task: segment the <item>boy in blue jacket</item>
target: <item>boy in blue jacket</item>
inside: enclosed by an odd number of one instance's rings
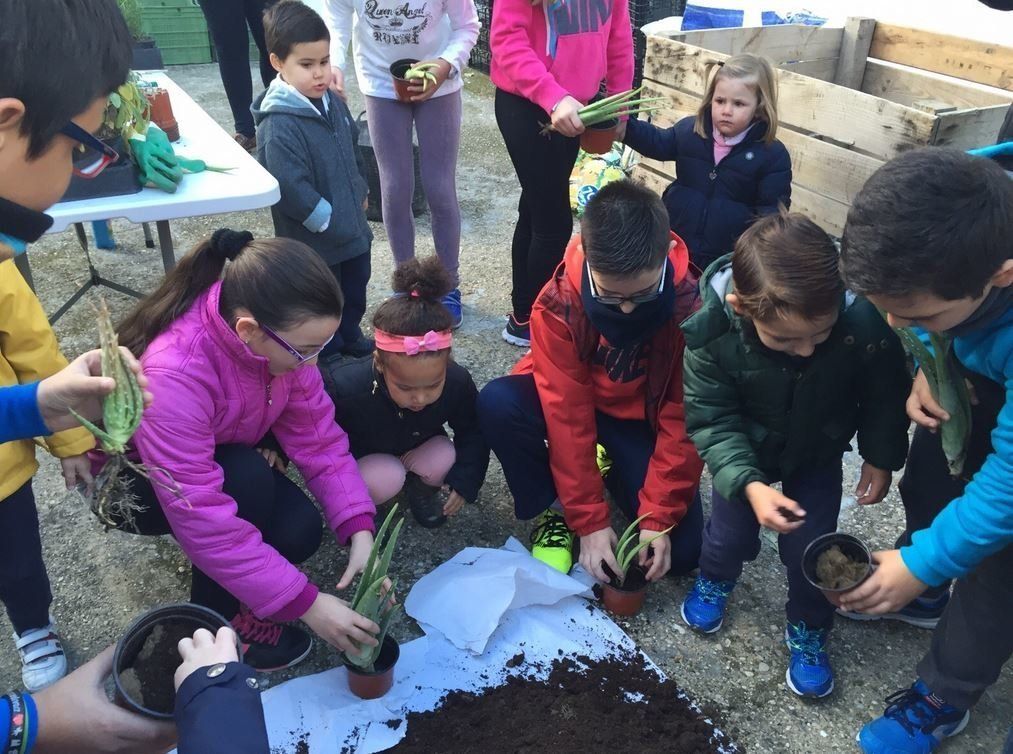
[[[949,417],[932,395],[924,375],[919,371],[906,407],[917,425],[900,490],[908,520],[897,550],[876,552],[877,571],[843,600],[850,617],[890,617],[930,628],[937,621],[929,652],[919,664],[917,682],[889,697],[885,715],[867,724],[857,737],[862,750],[871,754],[924,753],[965,728],[970,709],[997,678],[1013,647],[1013,400],[1013,182],[996,163],[954,150],[934,148],[910,151],[881,167],[862,188],[849,214],[842,241],[842,266],[849,286],[886,311],[891,325],[942,333],[952,338],[951,354],[972,390],[971,428],[962,476],[950,477],[938,429]]]

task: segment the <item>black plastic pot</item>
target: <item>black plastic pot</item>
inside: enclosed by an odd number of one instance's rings
[[[348,679],[349,689],[359,698],[368,700],[382,697],[392,688],[394,679],[394,669],[400,655],[400,648],[398,642],[388,634],[382,643],[379,655],[374,663],[374,671],[367,671],[351,663],[343,656],[348,673]]]
[[[146,708],[141,702],[130,697],[122,685],[120,678],[121,673],[132,666],[149,635],[159,623],[171,621],[192,623],[194,631],[204,627],[214,635],[221,627],[231,625],[223,616],[208,608],[190,603],[179,603],[157,607],[142,615],[130,625],[115,648],[112,674],[116,691],[117,701],[126,708],[152,718],[169,719],[173,717],[171,710],[167,712]],[[243,656],[242,647],[237,644],[237,651],[240,661]]]
[[[122,139],[118,137],[108,143],[120,154],[120,159],[107,167],[94,178],[84,178],[74,175],[65,193],[60,202],[74,201],[111,196],[134,194],[140,191],[142,187],[136,167],[127,155]]]
[[[832,532],[816,538],[803,550],[802,565],[803,574],[807,581],[822,592],[825,597],[835,606],[840,607],[842,595],[858,586],[872,573],[872,558],[870,549],[863,541],[853,535],[837,532]],[[817,560],[822,553],[834,545],[838,546],[842,553],[853,560],[865,564],[866,568],[863,576],[847,587],[836,589],[829,589],[822,586],[817,576]]]
[[[143,39],[139,40],[135,40],[132,52],[132,57],[131,70],[160,70],[165,68],[160,49],[154,39]]]

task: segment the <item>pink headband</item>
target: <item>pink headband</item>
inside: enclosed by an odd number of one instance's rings
[[[409,356],[415,356],[422,352],[434,352],[450,348],[452,343],[452,333],[448,331],[438,332],[430,330],[421,337],[394,335],[381,330],[374,330],[374,337],[377,349],[387,352],[396,353],[403,353]]]

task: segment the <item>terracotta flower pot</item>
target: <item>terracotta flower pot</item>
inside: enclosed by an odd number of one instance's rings
[[[174,142],[180,139],[179,127],[173,113],[171,102],[168,92],[161,87],[145,93],[150,106],[150,119],[167,134],[170,141]]]
[[[375,662],[373,671],[367,671],[344,660],[348,674],[348,685],[353,694],[362,699],[374,699],[382,697],[392,688],[394,680],[394,669],[400,654],[399,643],[389,635],[384,638],[380,652]]]
[[[160,719],[172,719],[173,715],[172,711],[148,709],[141,700],[135,699],[123,685],[120,676],[122,672],[132,667],[149,636],[159,623],[178,623],[183,622],[191,624],[194,631],[204,627],[214,635],[221,627],[231,625],[224,617],[211,609],[192,603],[180,603],[162,606],[152,609],[135,620],[128,628],[117,644],[114,654],[112,675],[115,686],[117,702],[127,709],[149,717]],[[243,656],[242,646],[237,643],[237,651],[240,662]]]
[[[618,127],[618,120],[612,119],[586,128],[580,136],[580,146],[586,152],[592,154],[606,154],[612,150]]]
[[[392,77],[395,91],[398,100],[404,102],[410,101],[411,93],[410,88],[411,82],[404,77],[406,73],[411,67],[420,62],[418,59],[400,59],[391,64],[389,69]]]
[[[626,617],[636,615],[642,607],[646,596],[647,584],[644,571],[639,565],[633,564],[628,570],[624,581],[621,585],[617,579],[609,570],[605,571],[612,579],[611,583],[601,584],[601,600],[606,610],[615,615]]]
[[[840,608],[842,596],[862,583],[873,572],[871,550],[862,540],[849,534],[833,532],[816,537],[804,550],[802,558],[802,571],[807,581],[820,590],[830,603]],[[865,564],[864,574],[847,587],[831,589],[822,586],[817,575],[817,560],[822,553],[834,545],[838,546],[842,553],[854,561]]]

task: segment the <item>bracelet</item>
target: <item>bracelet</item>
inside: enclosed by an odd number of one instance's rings
[[[10,725],[6,750],[6,754],[24,754],[28,738],[27,733],[28,728],[27,711],[23,696],[20,692],[7,692],[6,698],[10,706]]]

